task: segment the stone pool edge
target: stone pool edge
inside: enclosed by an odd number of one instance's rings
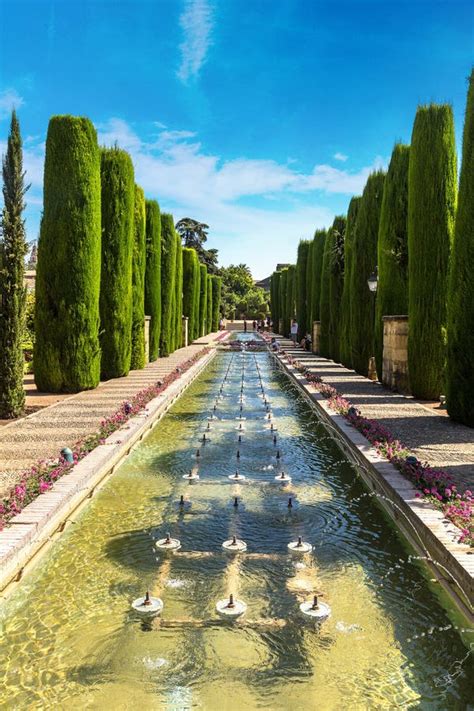
[[[214,347],[155,398],[149,402],[142,412],[131,418],[86,456],[67,474],[55,483],[50,490],[39,496],[10,521],[9,526],[0,533],[0,599],[5,599],[11,587],[20,581],[26,571],[36,564],[41,556],[64,530],[72,515],[78,512],[115,471],[122,461],[154,428],[169,409],[214,358],[218,351]]]
[[[389,461],[380,456],[364,436],[348,423],[344,417],[331,409],[323,395],[295,368],[287,361],[284,355],[271,352],[277,362],[312,405],[325,426],[329,426],[336,435],[336,441],[342,448],[358,464],[361,477],[369,490],[387,498],[376,501],[388,514],[397,528],[419,555],[426,555],[444,566],[450,578],[444,577],[434,563],[424,561],[464,618],[474,625],[474,555],[466,552],[466,547],[456,542],[454,537],[459,536],[459,529],[445,519],[442,513],[428,503],[415,496],[416,490]],[[414,528],[406,523],[400,511],[401,509]]]

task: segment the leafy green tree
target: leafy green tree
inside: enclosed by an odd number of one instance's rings
[[[172,345],[174,340],[175,330],[175,310],[176,270],[176,264],[177,242],[174,228],[173,215],[166,213],[161,213],[161,308],[160,357],[167,357],[173,350]]]
[[[102,149],[101,156],[102,251],[100,301],[101,335],[101,374],[103,379],[121,377],[129,373],[131,361],[132,307],[132,264],[134,233],[134,215],[135,189],[133,164],[128,153],[116,147]]]
[[[351,293],[350,288],[352,276],[353,247],[357,226],[357,218],[362,198],[360,197],[353,197],[350,202],[348,210],[347,221],[344,243],[344,269],[343,290],[341,300],[340,352],[340,361],[347,367],[352,368],[351,322],[350,318],[351,308]]]
[[[448,413],[452,419],[474,428],[474,372],[472,355],[474,351],[474,171],[474,69],[470,76],[463,136],[463,147],[457,212],[452,251],[448,295],[448,323],[447,380],[446,397]]]
[[[376,368],[380,380],[382,376],[383,358],[383,316],[407,314],[408,308],[408,199],[409,146],[397,144],[394,148],[385,181],[380,218],[378,242],[378,287],[376,297],[375,344]]]
[[[24,221],[22,214],[25,207],[24,197],[29,186],[25,186],[24,179],[22,142],[19,123],[15,111],[13,111],[7,145],[7,151],[2,161],[3,191],[4,204],[1,220],[1,234],[0,251],[2,252],[0,274],[0,374],[0,418],[12,418],[20,416],[24,410],[25,396],[23,385],[24,360],[22,345],[25,317],[24,258],[27,252]]]
[[[213,276],[210,274],[208,274],[207,279],[207,305],[206,328],[206,334],[212,333],[213,328],[213,291],[212,284]]]
[[[312,279],[312,317],[314,321],[320,321],[320,315],[321,280],[322,274],[323,259],[326,236],[326,230],[322,229],[323,230],[316,230],[313,240],[312,271],[313,274]]]
[[[131,369],[142,369],[145,365],[145,333],[144,328],[145,306],[145,281],[146,259],[146,220],[144,191],[139,186],[135,184],[134,219],[134,238],[132,264],[132,334]]]
[[[306,335],[307,329],[307,295],[306,288],[308,255],[310,242],[307,240],[301,240],[298,246],[297,256],[296,273],[296,316],[298,324],[298,339],[300,340]]]
[[[411,389],[415,397],[425,399],[436,399],[442,393],[446,353],[446,297],[449,253],[453,234],[456,200],[456,154],[452,108],[447,105],[431,105],[418,108],[413,127],[408,174],[408,253],[409,299],[408,369]]]
[[[207,268],[205,264],[199,264],[200,272],[200,287],[199,310],[199,337],[206,335],[206,327],[207,305]]]
[[[154,200],[145,200],[146,224],[146,261],[145,284],[145,314],[150,316],[149,335],[149,362],[157,360],[160,350],[160,344],[162,311],[161,294],[162,290],[161,279],[161,218],[159,204]]]
[[[379,223],[385,175],[381,170],[370,174],[364,189],[357,218],[357,228],[352,243],[352,260],[350,278],[350,302],[351,306],[350,317],[350,341],[352,352],[352,367],[363,376],[368,376],[369,359],[374,356],[374,337],[375,303],[374,293],[369,290],[367,282],[368,278],[375,270],[377,261],[377,246]]]
[[[176,229],[182,240],[184,246],[195,249],[198,255],[199,261],[205,265],[210,273],[214,274],[218,272],[217,264],[218,250],[214,249],[209,250],[205,249],[204,244],[207,241],[209,226],[191,218],[186,217],[179,220],[176,224]]]
[[[38,247],[38,263],[36,276],[35,363],[35,381],[39,391],[54,392],[76,392],[98,386],[100,373],[99,322],[99,297],[101,273],[101,190],[100,155],[95,128],[88,119],[70,116],[53,116],[48,127],[44,173],[44,207]]]

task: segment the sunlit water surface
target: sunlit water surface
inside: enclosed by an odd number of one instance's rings
[[[141,446],[134,451],[43,560],[0,608],[0,709],[204,709],[208,711],[266,709],[286,711],[301,709],[467,709],[474,696],[472,658],[433,592],[386,519],[364,492],[355,472],[303,400],[265,354],[219,354]],[[130,611],[130,602],[148,590],[165,601],[161,621],[145,623]],[[332,608],[332,616],[318,629],[303,618],[298,606],[318,589]],[[221,622],[215,613],[215,602],[231,592],[249,605],[245,617],[237,624]],[[158,555],[153,542],[168,532],[182,541],[182,552],[166,557]],[[222,552],[221,543],[234,533],[248,542],[248,553],[236,558]],[[300,535],[315,546],[313,554],[296,559],[287,553],[287,543]],[[272,442],[255,364],[259,364],[279,443]],[[200,442],[226,370],[230,372],[204,447]],[[273,479],[281,467],[294,478],[290,486],[279,487]],[[181,478],[193,467],[199,468],[200,482],[191,485]],[[237,467],[248,479],[239,485],[227,480]],[[239,420],[242,373],[244,377],[243,420]],[[183,512],[177,504],[182,493],[188,502]],[[239,422],[245,428],[238,444]]]

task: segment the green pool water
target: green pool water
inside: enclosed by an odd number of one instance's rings
[[[432,588],[390,524],[364,492],[356,471],[267,353],[221,353],[214,360],[67,529],[60,540],[0,606],[0,709],[203,709],[207,711],[269,709],[273,711],[344,709],[470,709],[474,700],[473,658]],[[298,606],[320,590],[333,613],[319,628],[305,620]],[[147,590],[164,600],[162,617],[145,622],[130,610],[131,602]],[[238,624],[219,620],[214,604],[231,592],[249,605],[246,613]],[[182,542],[179,554],[159,555],[154,542],[168,531]],[[248,542],[248,552],[234,557],[222,551],[221,543],[234,534]],[[295,557],[288,553],[287,544],[299,536],[315,546],[311,555]],[[277,433],[277,445],[273,442],[256,367],[258,364]],[[282,488],[273,479],[282,468],[292,476],[292,483]],[[199,470],[200,482],[191,485],[182,478],[193,466]],[[239,485],[227,479],[238,467],[247,480]],[[214,400],[227,371],[228,375],[212,421]],[[242,374],[244,378],[242,421],[240,415]],[[209,422],[209,442],[200,442]],[[177,505],[182,494],[187,502],[183,510]],[[238,443],[239,423],[244,429]]]

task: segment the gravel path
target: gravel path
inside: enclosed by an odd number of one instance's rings
[[[444,413],[438,413],[429,405],[416,400],[409,396],[402,396],[332,361],[293,347],[290,341],[283,339],[280,343],[288,353],[302,361],[315,373],[321,376],[324,381],[331,384],[367,417],[376,419],[388,428],[390,432],[408,447],[421,460],[429,462],[431,466],[443,468],[452,474],[458,487],[474,489],[474,429],[453,422]]]
[[[131,371],[128,376],[103,382],[94,390],[87,391],[65,397],[58,402],[28,416],[0,427],[0,499],[20,480],[23,472],[31,467],[39,460],[57,457],[61,449],[66,446],[72,447],[78,440],[97,431],[102,419],[114,413],[123,401],[129,399],[139,391],[153,384],[207,345],[214,343],[220,334],[216,333],[199,339],[189,346],[176,351],[170,356],[148,364],[143,370]]]

